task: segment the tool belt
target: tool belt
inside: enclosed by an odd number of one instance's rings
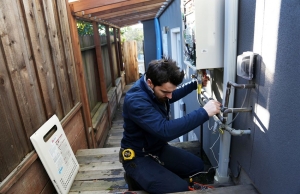
[[[120,163],[124,163],[124,161],[128,161],[134,159],[135,155],[135,154],[134,150],[130,149],[131,148],[123,149],[125,148],[120,148],[119,155],[119,159]]]

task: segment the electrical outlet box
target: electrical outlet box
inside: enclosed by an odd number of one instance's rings
[[[252,52],[248,51],[247,52],[243,52],[243,54],[238,56],[237,59],[237,75],[243,78],[248,80],[252,80],[254,75],[254,65],[256,57],[256,54]]]

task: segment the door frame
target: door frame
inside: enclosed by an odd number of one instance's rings
[[[172,28],[170,31],[170,36],[171,36],[170,40],[171,48],[171,58],[176,61],[178,67],[182,69],[183,69],[182,62],[182,39],[180,27],[175,27],[177,28]],[[174,119],[180,118],[180,117],[184,116],[184,112],[182,108],[181,109],[181,104],[183,104],[184,103],[182,99],[181,99],[173,103],[174,109]],[[180,142],[184,141],[183,140],[183,136],[179,137]]]

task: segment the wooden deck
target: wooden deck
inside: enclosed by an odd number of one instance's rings
[[[104,148],[92,149],[86,149],[78,150],[76,154],[77,161],[80,165],[80,169],[70,190],[69,194],[87,194],[122,193],[128,189],[128,187],[124,179],[124,171],[122,165],[118,160],[118,156],[123,129],[122,107],[124,101],[123,96],[115,114],[109,134]],[[240,185],[236,186],[230,186],[201,191],[180,192],[183,193],[201,193],[230,194],[234,193],[253,194],[257,194],[254,187],[251,185]],[[200,156],[200,143],[198,142],[171,142],[170,144],[187,150],[199,156]],[[136,194],[147,194],[143,191],[137,191]],[[127,86],[127,88],[131,86]]]

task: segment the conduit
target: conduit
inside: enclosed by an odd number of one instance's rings
[[[235,80],[236,74],[236,67],[237,45],[237,41],[238,7],[238,0],[226,0],[225,3],[225,12],[224,49],[224,74],[223,83],[227,83],[231,80]],[[228,183],[229,181],[228,170],[231,139],[231,135],[228,131],[224,131],[226,132],[220,136],[219,161],[219,165],[216,170],[216,174],[214,178],[215,182],[220,183]],[[231,97],[228,101],[231,105],[233,104],[234,96],[235,95],[231,95]],[[227,89],[225,88],[222,90],[224,91]],[[223,100],[224,102],[224,97]]]

